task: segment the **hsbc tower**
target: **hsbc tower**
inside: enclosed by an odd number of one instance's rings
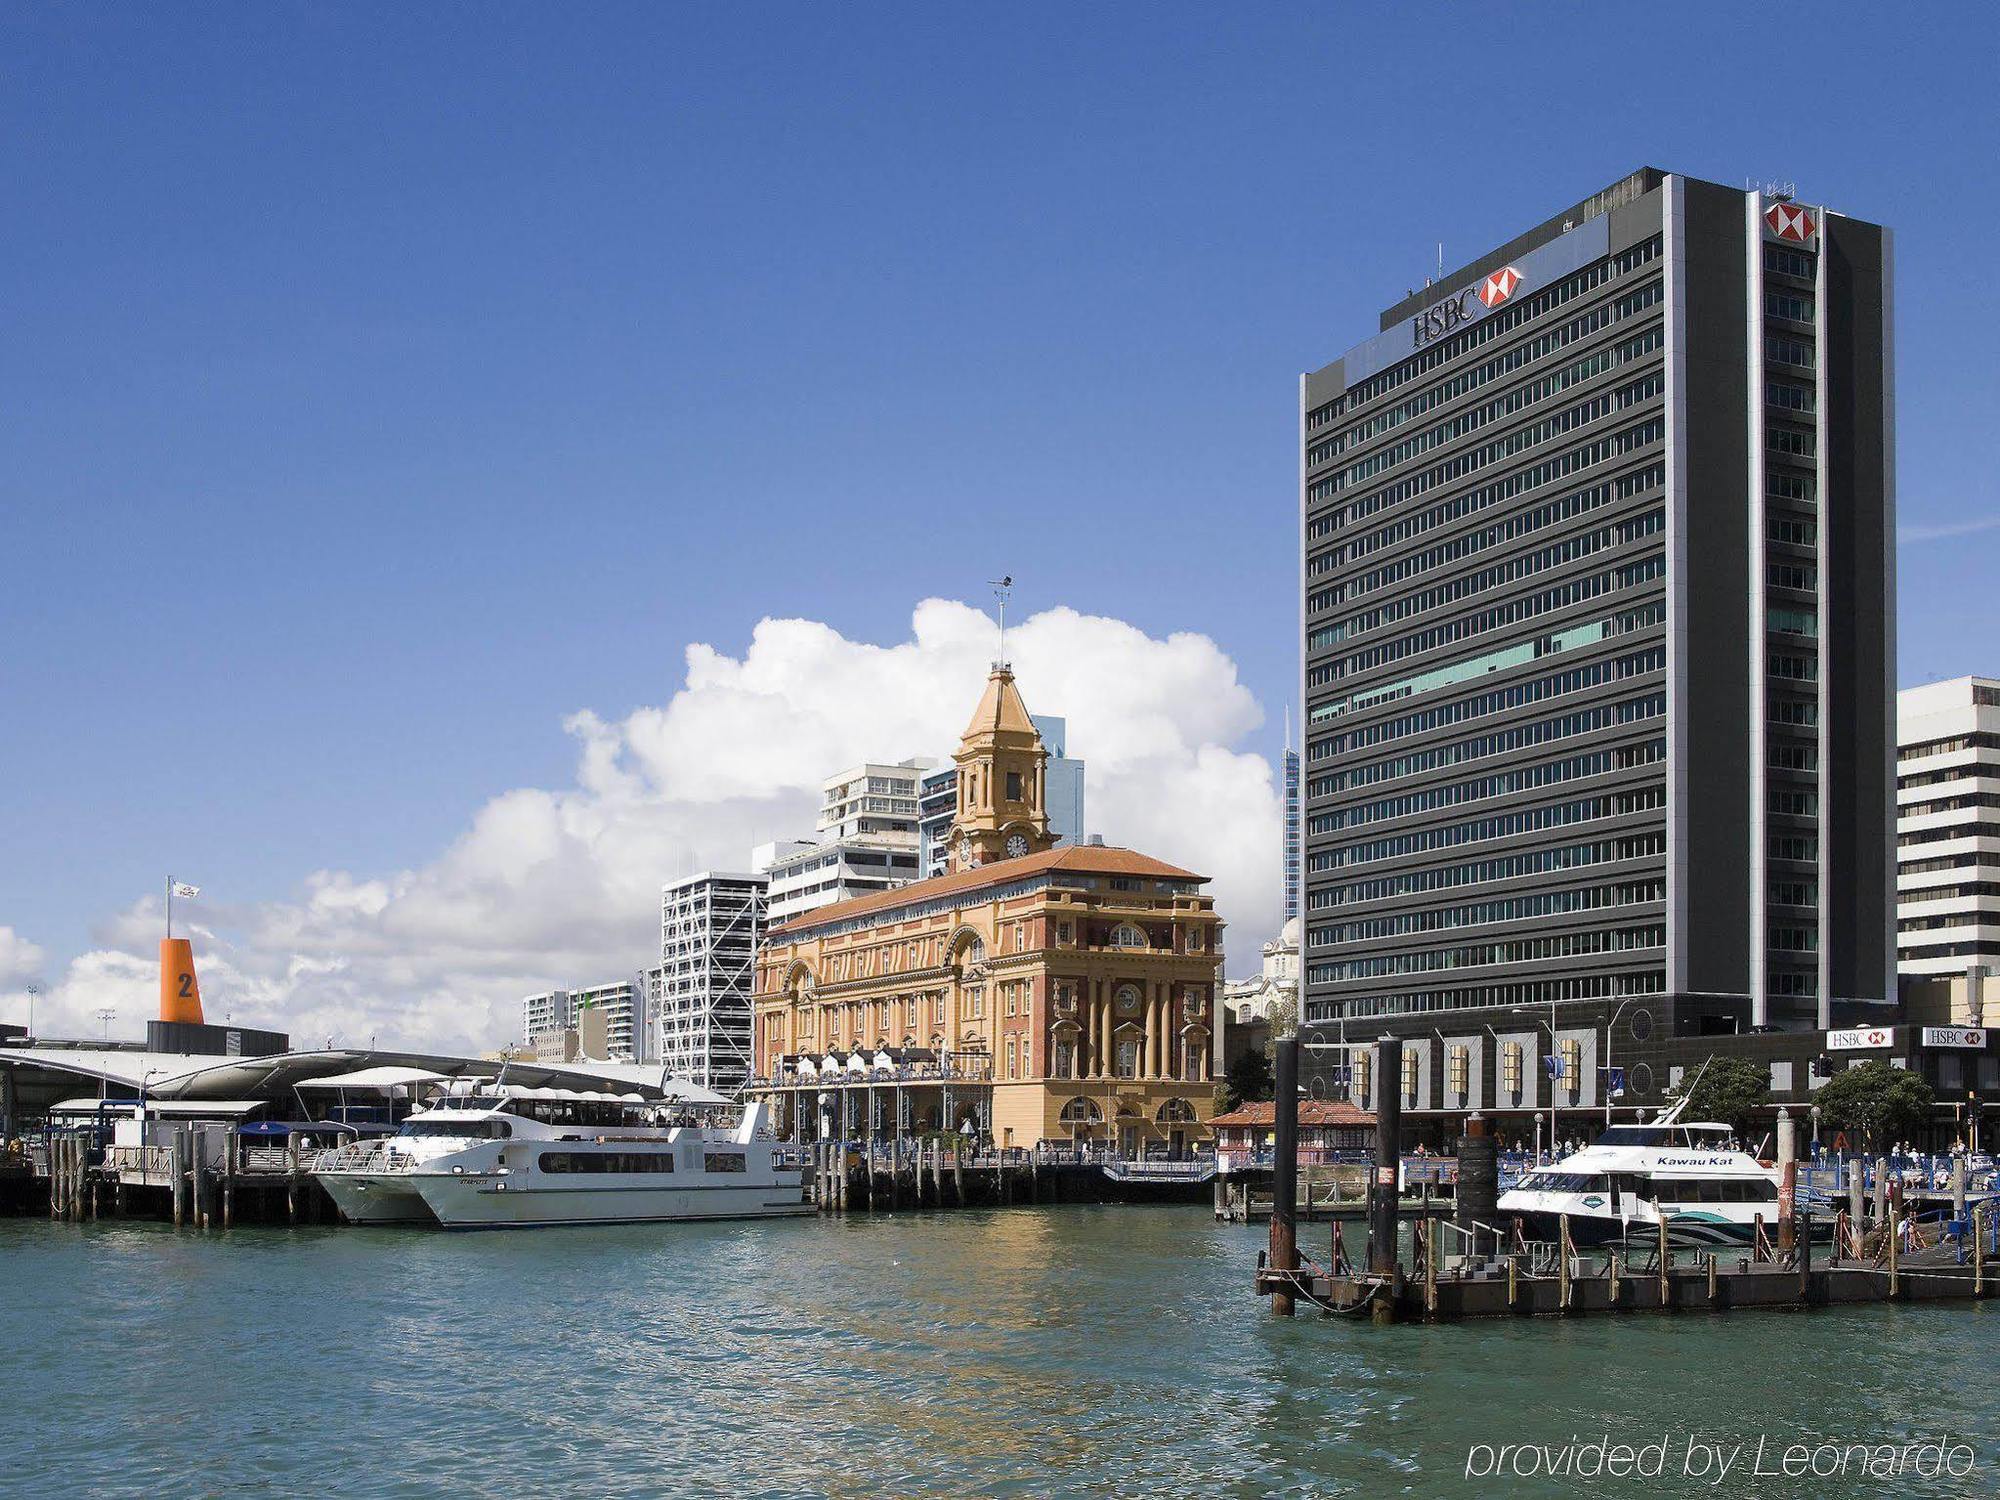
[[[1819,1028],[1877,1015],[1894,997],[1894,449],[1890,232],[1797,200],[1642,169],[1385,310],[1377,333],[1300,382],[1304,759],[1304,1019],[1425,1038],[1405,1087],[1441,1108],[1533,1096],[1542,1059],[1555,1105],[1601,1101],[1603,1048],[1641,1045],[1626,1016],[1658,1036]]]

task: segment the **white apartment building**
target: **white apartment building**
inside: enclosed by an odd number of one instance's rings
[[[1987,1001],[1987,974],[2000,958],[2000,680],[1964,677],[1904,690],[1898,694],[1897,855],[1898,971],[1904,976],[1947,982],[1955,1024],[1981,1025],[2000,1018],[2000,1010]]]
[[[631,979],[572,989],[558,989],[529,996],[524,999],[524,1041],[529,1048],[553,1056],[589,1054],[561,1048],[562,1033],[579,1030],[581,1013],[589,1011],[599,1012],[604,1023],[604,1057],[596,1060],[642,1063],[653,1061],[653,1048],[648,1025],[649,996],[643,975]]]
[[[932,759],[917,757],[893,765],[867,763],[830,776],[823,785],[823,799],[817,825],[820,842],[868,840],[915,848],[918,824],[918,784],[921,774],[936,764]]]
[[[815,841],[760,845],[752,854],[752,869],[769,877],[766,920],[774,926],[834,902],[899,886],[923,876],[919,832],[919,780],[935,762],[925,757],[892,764],[866,763],[839,772],[824,781]]]
[[[668,1074],[731,1095],[739,1089],[750,1072],[752,1000],[755,986],[755,958],[764,923],[768,877],[762,874],[706,871],[668,884],[662,889],[661,966],[647,972],[661,1063]]]
[[[523,1003],[523,1041],[531,1051],[545,1038],[559,1034],[571,1028],[573,1013],[570,990],[557,989],[528,996]]]
[[[906,846],[885,845],[863,837],[807,846],[761,867],[769,879],[766,922],[771,926],[781,925],[807,912],[832,903],[906,884],[922,876],[914,835]],[[760,846],[759,854],[771,846]]]

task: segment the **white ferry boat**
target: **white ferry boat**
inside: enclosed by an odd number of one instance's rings
[[[1567,1215],[1572,1242],[1581,1248],[1627,1241],[1654,1244],[1664,1218],[1670,1242],[1682,1246],[1714,1246],[1750,1242],[1758,1216],[1775,1234],[1779,1208],[1779,1174],[1730,1144],[1733,1132],[1726,1124],[1678,1122],[1671,1111],[1656,1123],[1609,1126],[1592,1145],[1550,1166],[1535,1169],[1499,1197],[1497,1208],[1502,1225],[1518,1215],[1527,1238],[1553,1242],[1559,1235],[1559,1219]]]
[[[782,1216],[812,1211],[802,1195],[801,1171],[765,1129],[765,1105],[748,1105],[733,1126],[703,1123],[678,1106],[628,1095],[483,1083],[476,1094],[443,1098],[408,1119],[397,1136],[343,1147],[319,1157],[311,1170],[349,1221],[360,1224],[407,1223],[459,1228],[540,1226]]]

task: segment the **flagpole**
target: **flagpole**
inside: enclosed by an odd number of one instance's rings
[[[171,920],[171,910],[173,891],[172,877],[169,875],[166,879],[166,936],[170,940],[172,935]]]

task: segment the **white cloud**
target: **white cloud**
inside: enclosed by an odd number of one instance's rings
[[[1956,522],[1922,523],[1899,526],[1896,540],[1902,545],[1916,544],[1977,534],[2000,528],[2000,516],[1990,515]]]
[[[10,987],[17,984],[24,985],[38,975],[45,956],[41,948],[18,933],[10,926],[0,926],[0,987]]]
[[[994,643],[992,621],[966,604],[930,598],[915,608],[910,639],[886,647],[849,640],[817,621],[764,619],[740,658],[699,643],[687,648],[685,680],[663,706],[639,709],[617,724],[580,711],[564,723],[580,752],[573,786],[507,791],[478,810],[465,831],[429,865],[392,874],[313,871],[295,898],[236,908],[203,902],[209,926],[194,929],[207,1014],[286,1029],[301,1043],[325,1040],[483,1049],[517,1037],[521,996],[540,988],[620,977],[655,957],[659,885],[675,874],[711,866],[742,867],[752,843],[811,831],[820,780],[847,763],[949,753],[980,694]],[[1053,608],[1009,630],[1008,650],[1031,711],[1068,717],[1070,751],[1088,761],[1087,813],[1093,832],[1211,875],[1234,953],[1248,955],[1274,930],[1279,901],[1279,796],[1269,761],[1238,748],[1264,717],[1219,646],[1198,634],[1154,638],[1123,622]],[[75,959],[44,1001],[45,1031],[89,1032],[97,1005],[116,1005],[120,1031],[135,1031],[154,1003],[157,903],[140,903],[105,926],[104,947]],[[0,927],[0,991],[11,989],[8,945],[22,941]]]

